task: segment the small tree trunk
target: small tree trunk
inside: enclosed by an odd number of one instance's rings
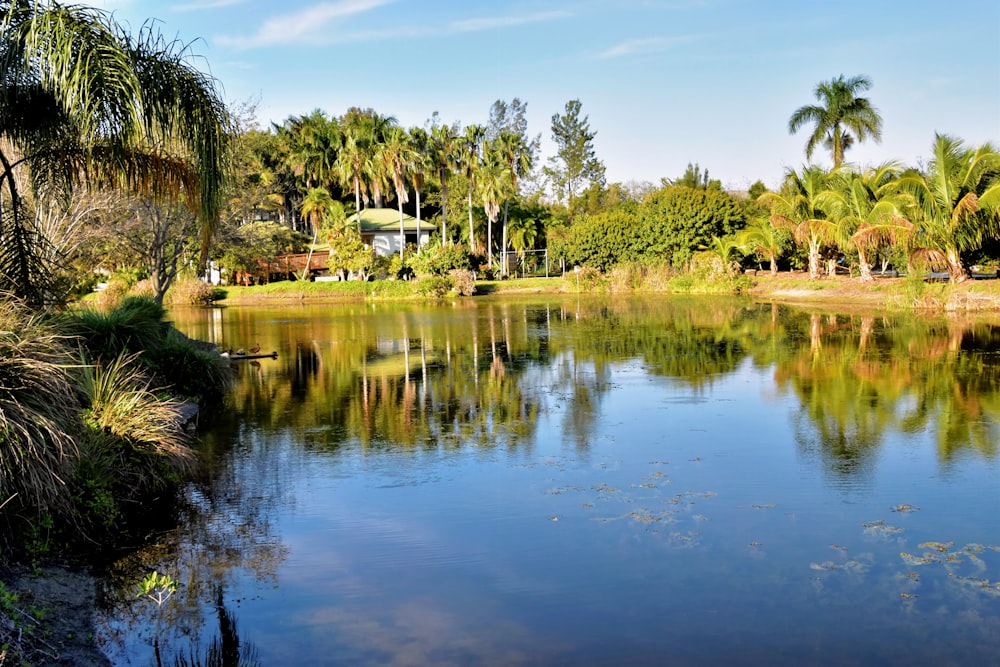
[[[958,250],[953,247],[949,247],[946,253],[949,276],[949,282],[955,284],[964,282],[970,278],[969,274],[962,264]]]
[[[860,279],[864,282],[870,282],[874,281],[872,274],[872,267],[864,250],[858,250]]]
[[[820,256],[818,243],[812,243],[811,241],[809,249],[809,276],[810,280],[817,280],[820,276]]]
[[[769,258],[770,266],[770,272],[772,276],[776,276],[778,272],[778,267],[775,254],[771,254]]]

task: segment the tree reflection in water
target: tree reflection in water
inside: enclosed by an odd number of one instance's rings
[[[221,346],[240,340],[260,340],[263,349],[279,350],[279,359],[234,367],[239,379],[226,414],[219,415],[203,440],[205,476],[190,486],[182,527],[111,569],[106,596],[117,618],[145,619],[152,633],[152,619],[134,601],[134,584],[151,568],[181,579],[182,587],[162,621],[175,634],[163,637],[163,646],[206,645],[197,635],[213,608],[223,628],[219,595],[239,572],[261,581],[272,579],[286,553],[269,517],[278,504],[295,502],[286,489],[307,456],[373,458],[386,451],[413,458],[428,450],[507,449],[530,454],[539,444],[544,416],[553,416],[564,442],[586,454],[620,369],[638,366],[649,381],[683,386],[696,396],[747,368],[773,375],[774,391],[792,404],[794,435],[799,450],[833,479],[858,479],[870,474],[888,436],[932,430],[941,465],[966,455],[995,459],[1000,409],[1000,328],[994,322],[953,317],[831,312],[727,299],[584,299],[568,301],[461,301],[443,306],[357,305],[226,311],[223,325],[203,311],[175,312],[177,325],[192,337],[222,337]],[[273,448],[262,432],[294,439],[294,448]],[[184,539],[197,531],[200,541]]]

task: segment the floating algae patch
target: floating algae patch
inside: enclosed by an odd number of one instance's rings
[[[887,524],[880,519],[875,521],[862,524],[863,529],[865,534],[880,537],[889,537],[903,533],[904,529]]]

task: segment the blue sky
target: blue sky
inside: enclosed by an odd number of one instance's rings
[[[828,3],[776,0],[488,0],[479,2],[415,0],[102,0],[96,3],[136,30],[147,18],[156,18],[162,34],[189,43],[199,65],[219,79],[227,102],[257,99],[261,125],[320,109],[337,116],[352,106],[371,107],[406,126],[423,125],[435,110],[447,122],[485,123],[493,100],[519,98],[527,103],[530,134],[542,134],[543,159],[554,151],[549,140],[551,117],[577,98],[595,131],[597,156],[606,164],[608,182],[680,177],[688,162],[697,163],[730,188],[745,188],[758,178],[774,188],[785,168],[803,165],[808,128],[789,136],[787,118],[801,105],[813,103],[816,83],[839,76],[867,75],[875,84],[867,94],[884,119],[883,143],[858,145],[847,153],[848,160],[864,165],[895,159],[912,165],[927,157],[936,131],[973,143],[1000,142],[1000,3],[995,0],[844,0]],[[829,167],[829,157],[816,154],[814,160]]]

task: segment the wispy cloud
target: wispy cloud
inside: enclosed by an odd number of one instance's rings
[[[609,59],[668,51],[683,45],[699,41],[699,36],[688,35],[690,36],[664,37],[628,40],[595,55],[599,59]]]
[[[340,0],[336,2],[320,3],[298,12],[268,19],[254,35],[239,37],[222,35],[215,38],[218,43],[242,49],[270,46],[279,44],[311,42],[316,43],[330,41],[331,23],[339,19],[367,12],[390,3],[395,0]]]
[[[551,11],[531,14],[469,19],[451,22],[449,26],[449,32],[474,32],[505,28],[534,23],[556,20],[571,17],[571,13],[567,11]]]
[[[194,0],[194,1],[171,6],[172,11],[183,12],[207,10],[244,4],[247,0]]]
[[[333,3],[321,3],[299,12],[269,19],[252,36],[239,36],[222,35],[215,38],[218,43],[240,49],[248,49],[288,43],[316,43],[384,41],[390,39],[423,37],[446,34],[456,34],[489,31],[536,23],[559,20],[573,16],[570,11],[552,11],[517,15],[475,18],[453,21],[442,27],[411,25],[397,28],[385,27],[375,30],[333,31],[330,25],[334,20],[366,12],[396,0],[341,0]],[[175,8],[205,9],[223,5],[240,3],[245,0],[195,0]]]

